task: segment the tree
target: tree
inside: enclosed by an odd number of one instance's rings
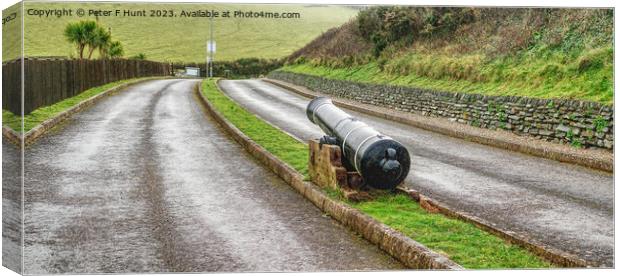
[[[102,27],[97,25],[93,32],[87,35],[87,44],[89,48],[89,53],[88,58],[90,59],[92,57],[92,53],[97,49],[106,49],[111,42],[111,35],[106,29]]]
[[[99,53],[100,59],[106,59],[110,57],[109,54],[110,49],[111,45],[111,40],[104,45],[100,47],[99,48]]]
[[[99,50],[100,58],[104,59],[107,58],[115,58],[122,57],[124,54],[124,49],[120,41],[113,41],[109,40],[105,45],[100,45]]]
[[[75,44],[80,59],[84,58],[84,52],[87,47],[88,49],[88,59],[91,59],[94,51],[98,49],[99,51],[100,58],[106,58],[111,57],[113,58],[120,57],[125,53],[122,44],[118,41],[112,41],[111,31],[109,31],[103,26],[94,21],[81,21],[79,22],[70,23],[66,26],[64,34],[68,41]]]
[[[97,28],[97,23],[94,21],[79,21],[81,22],[69,23],[65,29],[64,34],[68,41],[75,44],[77,49],[78,55],[81,60],[84,56],[84,50],[86,46],[92,39],[94,33]]]
[[[112,58],[116,58],[121,57],[124,55],[124,50],[122,45],[121,42],[117,41],[114,41],[109,44],[107,48],[107,55]]]

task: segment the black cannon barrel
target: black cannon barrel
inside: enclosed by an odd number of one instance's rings
[[[308,104],[306,111],[307,116],[310,121],[317,125],[329,136],[322,139],[322,143],[336,144],[341,148],[343,155],[349,163],[362,177],[365,183],[374,188],[383,189],[393,189],[404,180],[410,169],[410,159],[408,151],[403,145],[389,137],[383,135],[366,124],[335,106],[329,98],[323,97],[317,97]]]

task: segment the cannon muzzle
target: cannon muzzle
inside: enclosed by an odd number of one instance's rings
[[[410,158],[407,149],[400,143],[387,136],[383,135],[366,124],[335,106],[329,98],[323,97],[317,97],[307,105],[306,113],[309,120],[320,127],[328,136],[321,138],[321,143],[338,145],[341,149],[343,156],[350,166],[361,175],[367,185],[379,189],[393,189],[405,179],[409,171],[410,165]]]

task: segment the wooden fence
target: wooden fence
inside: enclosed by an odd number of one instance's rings
[[[90,88],[120,80],[141,77],[172,75],[172,68],[170,64],[143,60],[110,59],[106,60],[51,59],[27,58],[23,60],[24,64],[24,114],[28,114],[37,108],[50,105],[78,94]],[[17,114],[21,114],[21,94],[22,60],[18,59],[3,64],[3,96],[3,108]]]

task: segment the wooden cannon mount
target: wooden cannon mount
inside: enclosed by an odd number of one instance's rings
[[[318,140],[309,140],[309,174],[313,182],[317,185],[324,188],[328,188],[342,192],[343,196],[348,200],[356,202],[370,200],[381,194],[392,191],[387,191],[374,189],[365,184],[362,177],[358,172],[347,170],[343,163],[342,152],[339,146],[326,144],[320,144]]]

